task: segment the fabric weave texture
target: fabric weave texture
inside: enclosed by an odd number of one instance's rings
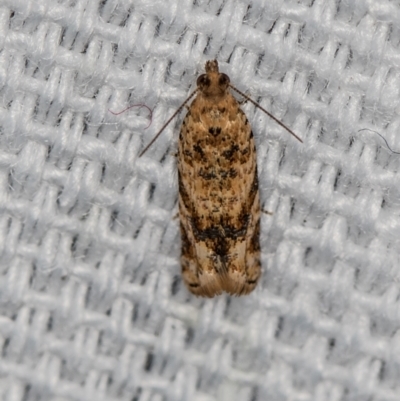
[[[400,397],[400,154],[400,54],[400,2],[381,0],[0,0],[0,400],[11,401],[287,401],[398,401]],[[180,242],[177,199],[176,147],[183,110],[142,158],[138,154],[195,87],[196,79],[209,59],[216,59],[233,84],[266,108],[304,139],[302,145],[248,101],[243,105],[256,139],[261,199],[264,211],[261,234],[263,275],[254,293],[245,297],[196,298],[188,293],[180,276]]]

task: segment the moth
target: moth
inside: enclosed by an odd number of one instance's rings
[[[213,297],[224,292],[238,296],[248,294],[253,291],[261,275],[260,246],[260,199],[258,181],[255,144],[250,124],[239,103],[231,93],[232,89],[257,106],[302,142],[298,136],[281,122],[246,95],[230,84],[230,79],[226,74],[219,72],[217,59],[205,63],[205,74],[200,75],[197,80],[197,88],[176,111],[142,152],[140,156],[147,150],[173,118],[179,113],[192,97],[196,95],[183,121],[179,138],[178,152],[179,210],[182,245],[181,262],[183,279],[189,291],[198,296]]]

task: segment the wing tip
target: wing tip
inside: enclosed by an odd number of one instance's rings
[[[250,294],[255,288],[258,281],[258,277],[251,281],[245,274],[231,273],[221,276],[214,273],[202,273],[195,282],[191,282],[184,277],[184,281],[189,291],[194,295],[208,298],[212,298],[225,292],[233,296],[240,296]]]

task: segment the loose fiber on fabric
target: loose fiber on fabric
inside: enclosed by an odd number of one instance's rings
[[[0,0],[0,401],[285,401],[396,401],[400,399],[400,156],[389,149],[400,152],[400,5],[398,1],[346,0]],[[234,84],[285,123],[305,141],[301,144],[249,102],[243,105],[256,139],[261,200],[263,209],[261,237],[263,275],[254,293],[245,297],[196,298],[187,292],[180,275],[180,246],[176,153],[182,111],[141,159],[138,154],[195,87],[196,79],[209,59],[215,59]]]

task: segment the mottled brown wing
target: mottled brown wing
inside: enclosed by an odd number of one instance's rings
[[[197,97],[193,102],[182,126],[179,144],[178,166],[179,182],[179,202],[182,242],[182,269],[184,281],[191,292],[197,295],[211,297],[225,291],[233,295],[242,295],[253,291],[261,272],[259,239],[260,223],[260,209],[255,146],[249,122],[234,98],[231,94],[212,102],[203,97]]]

